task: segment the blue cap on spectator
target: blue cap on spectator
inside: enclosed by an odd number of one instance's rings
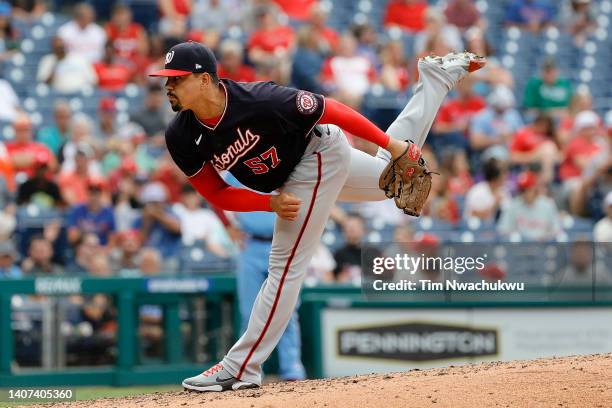
[[[209,48],[198,42],[189,41],[178,44],[172,47],[166,55],[165,60],[165,69],[160,70],[149,75],[152,76],[181,76],[188,75],[192,73],[216,73],[217,67],[217,62],[213,53]]]
[[[9,3],[2,1],[0,1],[0,16],[10,16],[11,14],[11,7]]]

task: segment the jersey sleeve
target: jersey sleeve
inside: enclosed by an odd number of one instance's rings
[[[167,129],[165,133],[165,139],[168,150],[173,160],[176,164],[187,177],[191,177],[198,173],[203,167],[206,162],[192,145],[190,150],[185,145],[180,142],[185,140],[185,135],[181,135],[181,133],[174,122]]]
[[[267,83],[266,89],[269,98],[265,98],[268,102],[266,109],[272,108],[279,119],[285,123],[292,130],[299,134],[306,134],[310,132],[322,116],[325,109],[325,100],[323,96],[315,93],[276,85],[272,83]]]

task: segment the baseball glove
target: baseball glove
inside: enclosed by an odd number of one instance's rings
[[[379,180],[379,188],[383,190],[388,198],[394,198],[395,204],[406,214],[419,217],[432,185],[432,172],[428,170],[425,160],[422,157],[419,147],[408,139],[408,146],[405,152],[395,160],[391,160],[382,173]]]

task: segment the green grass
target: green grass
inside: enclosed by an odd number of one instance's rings
[[[116,398],[140,394],[144,394],[158,392],[179,391],[183,389],[180,385],[153,385],[149,386],[119,387],[75,387],[76,399],[79,400],[89,400],[101,398]],[[0,401],[0,407],[13,407],[23,405],[32,405],[39,404],[42,402],[22,403],[9,403],[4,401]]]

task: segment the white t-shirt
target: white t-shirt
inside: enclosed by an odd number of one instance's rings
[[[85,29],[81,29],[79,25],[74,21],[70,21],[62,25],[58,30],[58,35],[65,43],[68,53],[72,53],[81,56],[91,63],[98,62],[102,57],[106,40],[106,33],[100,26],[94,23],[90,23]]]
[[[594,240],[597,242],[612,242],[612,219],[606,217],[597,222],[594,228]]]
[[[544,196],[539,196],[530,206],[520,197],[514,198],[511,202],[502,212],[498,226],[500,233],[505,234],[509,234],[513,232],[517,232],[526,239],[540,241],[552,239],[561,231],[561,227],[558,210],[553,200]]]
[[[174,205],[173,209],[180,220],[181,228],[182,241],[184,245],[193,245],[198,240],[214,241],[216,232],[220,228],[224,228],[215,214],[211,210],[205,209],[199,209],[192,212],[179,203]]]
[[[369,60],[363,56],[345,57],[338,56],[331,59],[330,63],[334,82],[338,89],[351,95],[362,96],[369,90],[370,84],[369,74],[372,68]]]
[[[466,194],[464,218],[470,218],[472,211],[482,211],[487,210],[495,206],[495,197],[488,183],[483,181],[474,185]],[[508,196],[506,191],[502,192],[503,197],[501,207],[508,201]]]
[[[3,79],[0,79],[0,95],[2,95],[0,98],[0,121],[12,122],[15,118],[17,114],[17,108],[19,105],[19,101],[18,97],[9,82]]]
[[[61,93],[74,93],[82,90],[84,87],[93,86],[97,83],[97,76],[93,67],[86,59],[74,54],[68,54],[65,58],[58,62],[57,58],[54,54],[50,54],[43,57],[39,64],[37,75],[38,82],[46,82],[55,69],[55,74],[51,85],[54,90]]]

